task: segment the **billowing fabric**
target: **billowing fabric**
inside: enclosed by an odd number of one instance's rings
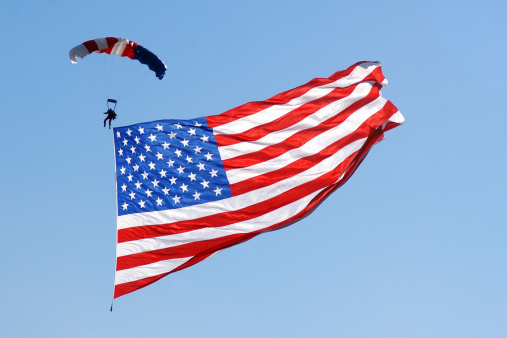
[[[167,69],[166,65],[154,54],[150,51],[137,43],[123,38],[106,37],[87,41],[71,49],[69,53],[69,56],[72,63],[77,63],[76,57],[83,58],[91,53],[104,53],[112,55],[117,55],[121,57],[126,57],[137,60],[143,64],[147,65],[149,69],[155,72],[157,78],[162,79],[164,76]]]
[[[118,212],[117,223],[117,254],[114,298],[118,297],[144,287],[171,273],[187,268],[211,256],[221,250],[246,241],[260,234],[285,227],[307,216],[328,196],[348,180],[374,145],[383,139],[384,132],[403,123],[405,119],[392,103],[381,96],[380,89],[387,83],[378,62],[360,62],[327,78],[315,79],[304,85],[277,95],[265,101],[251,102],[218,115],[186,120],[161,120],[114,128]]]

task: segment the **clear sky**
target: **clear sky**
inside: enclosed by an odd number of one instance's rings
[[[0,30],[2,34],[0,110],[2,125],[0,135],[0,238],[0,336],[5,337],[501,337],[507,336],[507,169],[505,131],[507,111],[505,103],[507,3],[503,1],[239,1],[88,1],[3,1],[0,5]],[[117,126],[161,119],[183,119],[214,115],[247,102],[265,99],[318,77],[326,77],[359,61],[380,61],[389,84],[382,92],[405,115],[405,124],[386,133],[386,140],[375,146],[354,176],[305,220],[224,251],[199,264],[114,301],[114,312],[109,312],[113,288],[116,210],[112,132],[102,126],[105,98],[97,89],[102,79],[90,80],[68,60],[69,49],[86,40],[116,35],[138,42],[158,54],[169,67],[165,78],[138,90],[119,104]]]

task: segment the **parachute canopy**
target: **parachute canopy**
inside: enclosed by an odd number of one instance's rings
[[[77,63],[76,58],[78,57],[83,58],[91,53],[106,53],[112,55],[117,55],[123,57],[127,57],[131,59],[137,60],[141,63],[147,65],[155,74],[158,79],[162,79],[164,77],[167,67],[157,56],[147,49],[135,42],[123,38],[107,37],[87,41],[71,49],[69,53],[69,56],[72,63]]]

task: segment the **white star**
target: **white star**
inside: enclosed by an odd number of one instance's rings
[[[130,194],[129,194],[131,198],[132,199],[130,200],[135,199],[135,194],[132,190]]]
[[[181,154],[181,150],[177,149],[176,151],[175,149],[175,153],[177,156],[178,157],[183,156]]]
[[[165,195],[169,195],[170,188],[169,190],[166,186],[164,189],[161,190],[163,191]]]
[[[209,153],[209,151],[205,156],[208,161],[211,160],[212,160],[212,155],[214,155]]]
[[[199,167],[199,171],[204,170],[205,170],[204,166],[205,165],[199,162],[200,163],[196,166]]]
[[[175,204],[180,203],[180,198],[182,197],[178,197],[176,194],[175,197],[171,198],[174,200]]]
[[[139,166],[140,165],[136,164],[133,166],[134,170],[134,171],[138,171],[139,170]]]
[[[196,154],[201,152],[202,148],[203,147],[198,147],[197,145],[194,149],[195,153]]]
[[[146,152],[150,152],[151,150],[150,146],[148,145],[143,146],[145,147],[146,151]]]
[[[155,179],[152,181],[152,183],[154,187],[158,187],[158,183],[161,183]]]
[[[134,154],[136,149],[133,145],[130,149],[133,154]]]
[[[128,206],[128,205],[125,201],[122,206],[123,208],[123,210],[127,210]]]
[[[125,138],[123,141],[124,146],[126,146],[128,142],[127,138],[126,140]]]
[[[143,179],[147,179],[148,178],[148,174],[146,171],[141,174],[143,178]]]
[[[171,139],[176,137],[177,134],[173,132],[172,131],[169,135]]]
[[[173,167],[174,163],[174,161],[172,160],[168,160],[170,161],[166,162],[168,165],[168,167]]]
[[[187,163],[193,163],[192,158],[190,158],[187,154],[186,161],[187,159]]]
[[[158,160],[162,160],[163,158],[163,154],[162,154],[158,152],[157,152],[156,156]]]
[[[222,188],[218,188],[218,186],[214,191],[216,194],[216,196],[221,195],[221,192]]]
[[[192,128],[190,128],[190,130],[188,132],[189,134],[195,136],[196,134],[196,130]]]
[[[144,128],[140,127],[139,126],[139,130],[138,128],[140,134],[144,134]]]
[[[141,187],[142,183],[138,181],[137,180],[137,184],[136,182],[135,184],[137,188],[137,189],[141,189]]]
[[[154,163],[150,161],[150,163],[148,164],[150,168],[150,170],[154,170],[155,168],[155,163]]]
[[[203,125],[197,122],[195,122],[195,127],[200,127]]]
[[[184,139],[184,140],[180,142],[182,143],[184,147],[188,146],[189,140]]]
[[[210,181],[203,180],[203,182],[199,183],[203,185],[203,189],[210,186],[208,186],[209,182]]]
[[[126,169],[123,165],[121,169],[120,167],[121,175],[124,175],[126,170]]]
[[[127,133],[130,137],[131,136],[132,130],[130,130],[130,127],[127,131]]]
[[[180,165],[180,167],[176,170],[181,174],[182,174],[185,168]]]
[[[188,191],[188,186],[184,184],[183,183],[180,187],[184,193],[185,192]]]
[[[163,131],[163,126],[161,126],[158,124],[157,123],[156,129],[159,131]]]
[[[139,158],[141,162],[144,162],[146,157],[146,155],[145,157],[142,153],[140,156],[139,154]]]
[[[131,164],[131,160],[133,160],[129,157],[127,157],[126,160],[128,163],[129,164]]]
[[[177,129],[183,128],[182,127],[182,126],[178,123],[174,125],[178,128]]]
[[[164,148],[165,149],[169,148],[170,144],[171,143],[164,142],[162,145]]]
[[[158,206],[161,206],[163,201],[162,198],[161,200],[159,196],[156,201]]]
[[[199,193],[196,191],[193,196],[195,200],[200,200],[200,193]]]
[[[144,202],[141,198],[141,202],[140,200],[139,204],[141,208],[145,208],[145,200]]]
[[[176,177],[175,179],[174,175],[171,179],[168,180],[171,182],[171,185],[175,184],[177,179]]]
[[[151,141],[152,142],[156,141],[156,136],[152,134],[151,133],[149,137],[148,137]]]
[[[138,136],[136,136],[134,140],[135,140],[136,144],[139,144],[140,142],[140,140]]]
[[[211,177],[216,177],[218,172],[218,171],[213,169],[210,173],[211,175]]]
[[[187,176],[189,177],[191,181],[196,180],[196,174],[190,173],[191,174]]]
[[[166,171],[162,169],[159,173],[161,176],[162,177],[166,177],[166,173],[168,173]]]
[[[120,138],[121,136],[120,132],[118,130],[117,132],[117,138]]]
[[[131,182],[133,178],[133,175],[131,174],[128,175],[130,176],[127,176],[129,182]]]
[[[122,188],[122,192],[125,192],[127,187],[124,183],[121,187]]]
[[[148,189],[145,191],[148,197],[152,197],[152,191]]]
[[[123,156],[123,149],[121,149],[118,151],[119,155],[119,156]]]
[[[210,136],[203,135],[203,137],[199,138],[204,142],[210,142],[208,141],[209,137]]]

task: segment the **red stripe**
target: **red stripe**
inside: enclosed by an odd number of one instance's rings
[[[311,128],[299,131],[285,140],[277,144],[273,144],[255,152],[249,153],[229,159],[223,161],[225,171],[237,168],[243,168],[275,158],[290,150],[298,148],[322,133],[334,128],[345,120],[356,111],[363,106],[373,101],[379,97],[380,86],[375,84],[371,89],[367,96],[357,101],[342,111],[327,120],[323,121],[318,125]],[[318,101],[321,105],[314,107],[312,105],[301,107],[301,114],[306,116],[311,114],[325,105],[337,100],[331,94],[331,97],[325,97]],[[286,116],[286,120],[292,120],[292,114]],[[300,113],[298,109],[292,113],[296,116]]]
[[[337,88],[325,96],[316,100],[309,102],[281,117],[273,121],[268,124],[260,125],[242,133],[226,135],[215,135],[215,138],[219,147],[226,146],[243,142],[248,142],[257,140],[275,131],[282,130],[296,124],[323,107],[334,101],[342,99],[350,95],[354,91],[355,87],[352,86],[346,89]]]
[[[235,234],[213,239],[194,242],[173,247],[146,252],[134,254],[128,256],[118,257],[116,270],[118,271],[131,268],[153,263],[164,260],[183,258],[193,256],[204,253],[212,253],[235,244],[245,236],[254,232],[247,233]]]
[[[133,48],[137,48],[138,44],[134,42],[130,41],[126,46],[122,54],[122,57],[128,57],[131,59],[133,58],[135,54],[133,50]]]
[[[204,253],[204,252],[199,254],[177,268],[170,272],[155,276],[146,278],[131,282],[120,284],[115,286],[114,294],[114,298],[117,298],[121,296],[139,289],[149,285],[168,275],[168,274],[176,272],[189,267],[200,262],[216,252]]]
[[[91,53],[95,51],[98,51],[98,46],[95,40],[90,40],[83,43],[83,44],[87,49],[89,53]]]
[[[108,47],[107,48],[100,51],[102,53],[112,54],[111,53],[111,52],[115,45],[119,40],[117,38],[111,37],[107,37],[104,39],[106,39]]]
[[[365,62],[359,62],[345,70],[337,72],[332,75],[328,78],[317,78],[312,80],[306,84],[279,94],[265,101],[253,102],[248,103],[215,116],[208,116],[207,119],[208,126],[213,128],[236,120],[254,114],[271,106],[279,104],[285,104],[289,102],[293,99],[301,96],[313,88],[331,83],[349,75],[356,67]],[[381,83],[385,78],[383,75],[380,67],[378,67],[363,80],[360,82],[369,81],[375,81]]]
[[[115,286],[114,298],[116,298],[139,289],[151,284],[168,275],[169,274],[182,270],[198,263],[212,255],[217,251],[211,252],[204,252],[197,255],[188,261],[177,268],[170,272],[155,276],[146,278],[131,282],[120,284]]]

